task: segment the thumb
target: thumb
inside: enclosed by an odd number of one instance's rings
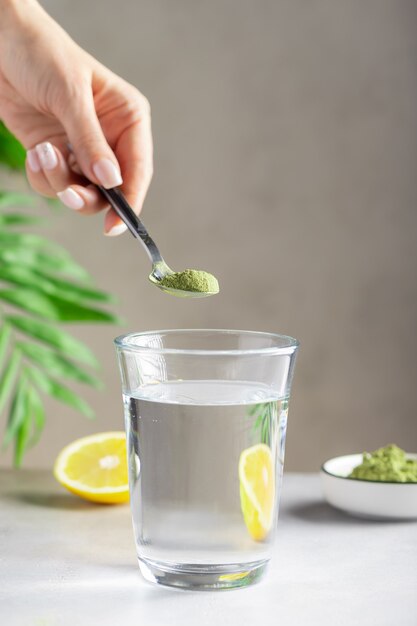
[[[67,110],[67,115],[61,121],[64,127],[78,164],[82,172],[89,180],[106,188],[115,187],[123,183],[118,162],[105,137],[95,111],[94,102],[92,97],[83,100],[77,107],[72,105]]]

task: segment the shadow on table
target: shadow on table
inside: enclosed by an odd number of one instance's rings
[[[363,517],[355,517],[334,508],[322,500],[319,500],[311,502],[294,504],[286,507],[282,515],[282,519],[284,520],[290,517],[295,517],[308,522],[341,525],[388,524],[389,523],[402,524],[410,522],[410,520],[379,520]]]
[[[82,510],[93,509],[97,510],[100,504],[86,501],[69,494],[25,492],[20,491],[18,492],[10,492],[3,497],[13,501],[39,507],[54,509],[79,511]]]

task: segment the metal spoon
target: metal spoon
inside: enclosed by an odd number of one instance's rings
[[[162,285],[161,282],[164,277],[175,273],[165,262],[156,244],[149,234],[143,223],[134,212],[123,193],[119,188],[106,189],[97,185],[100,191],[129,229],[132,235],[142,243],[152,263],[152,270],[148,278],[154,284],[165,292],[178,297],[200,298],[216,294],[218,292],[202,292],[182,290],[176,289]]]

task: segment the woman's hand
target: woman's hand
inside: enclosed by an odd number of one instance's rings
[[[44,11],[35,0],[0,0],[0,117],[27,149],[26,171],[30,184],[37,192],[49,197],[58,196],[65,205],[83,214],[90,214],[109,207],[90,181],[108,188],[123,184],[123,190],[136,212],[140,212],[152,175],[152,140],[149,104],[145,97],[135,88],[103,66],[78,46]],[[110,208],[105,217],[104,233],[117,236],[127,228]]]

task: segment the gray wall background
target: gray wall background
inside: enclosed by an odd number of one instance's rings
[[[187,302],[167,297],[147,283],[148,260],[128,234],[116,240],[102,237],[102,216],[85,219],[65,209],[51,220],[50,233],[93,273],[99,285],[120,296],[119,312],[127,319],[124,327],[73,327],[75,333],[93,347],[103,365],[105,392],[83,391],[98,413],[93,423],[53,402],[48,404],[48,425],[41,443],[27,455],[27,466],[50,466],[59,450],[72,439],[96,431],[123,428],[119,380],[112,343],[113,336],[124,331],[181,327],[230,327],[274,331],[296,336],[301,342],[290,413],[287,455],[287,470],[314,470],[329,456],[374,448],[392,441],[408,449],[417,451],[417,333],[417,243],[417,3],[411,1],[369,0],[214,0],[205,3],[188,0],[91,1],[49,0],[43,4],[83,47],[141,89],[152,102],[155,148],[155,178],[142,216],[173,267],[204,267],[218,275],[223,290],[217,298]],[[14,176],[2,174],[9,187],[23,186]],[[1,463],[8,464],[10,456],[2,454]]]

